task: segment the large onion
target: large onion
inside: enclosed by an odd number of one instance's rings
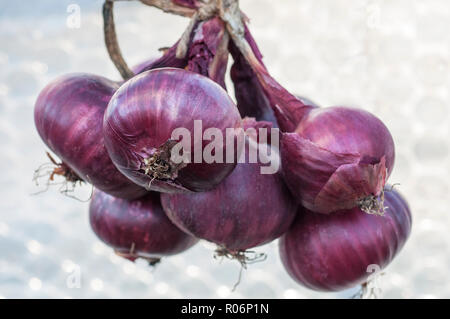
[[[144,72],[123,84],[111,99],[105,114],[104,127],[105,143],[112,161],[123,174],[138,184],[152,190],[168,192],[204,191],[212,188],[222,181],[234,168],[235,162],[227,164],[224,157],[224,163],[203,161],[195,163],[195,152],[203,154],[205,147],[211,142],[201,140],[204,131],[210,128],[218,129],[223,137],[227,136],[226,130],[240,127],[241,119],[235,104],[221,87],[206,77],[184,70],[167,68]],[[178,140],[174,140],[171,133],[180,128],[186,129],[190,133],[191,142],[188,151],[190,155],[190,163],[174,163],[171,159],[171,150]],[[194,132],[196,120],[201,121],[200,137]],[[226,142],[219,149],[226,155]]]
[[[79,73],[60,77],[49,84],[42,90],[36,102],[34,111],[35,125],[41,137],[46,144],[63,162],[63,167],[74,172],[62,172],[68,176],[74,176],[92,184],[97,188],[116,197],[131,198],[136,198],[143,195],[146,191],[129,180],[118,171],[111,161],[104,145],[102,126],[104,112],[111,97],[119,86],[117,83],[96,75]]]
[[[352,287],[365,282],[371,273],[371,265],[381,270],[388,265],[401,249],[409,236],[411,229],[411,215],[407,202],[394,190],[385,192],[385,203],[387,207],[384,216],[364,214],[357,208],[328,215],[315,214],[305,209],[301,209],[292,227],[280,240],[279,245],[281,258],[284,266],[293,279],[302,285],[315,290],[328,291],[337,291]]]
[[[312,110],[304,117],[297,127],[294,133],[284,133],[281,142],[283,170],[285,179],[292,192],[298,196],[303,206],[315,212],[328,213],[342,209],[349,209],[359,205],[368,212],[382,213],[382,202],[376,198],[380,195],[387,180],[393,168],[395,155],[393,139],[385,125],[373,115],[363,110],[344,107],[329,107]]]
[[[249,163],[248,159],[244,163],[238,163],[233,172],[220,184],[214,189],[208,192],[192,194],[162,194],[161,198],[163,206],[169,218],[180,228],[196,237],[208,240],[215,243],[229,251],[234,252],[242,251],[274,240],[286,231],[290,225],[295,215],[296,205],[279,174],[261,174],[261,163]],[[248,149],[257,147],[256,142],[248,137],[247,142]]]

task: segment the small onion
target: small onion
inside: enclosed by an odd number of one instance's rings
[[[35,124],[38,132],[45,143],[63,162],[59,167],[63,172],[54,171],[66,176],[70,182],[80,179],[90,183],[100,190],[117,197],[128,198],[136,198],[143,195],[147,192],[129,180],[118,171],[111,161],[104,145],[102,126],[104,112],[111,97],[118,88],[118,84],[103,77],[82,73],[62,76],[49,84],[42,90],[36,102],[34,112]]]
[[[105,113],[104,130],[105,143],[112,161],[121,172],[136,183],[151,190],[166,192],[202,191],[210,189],[217,185],[233,170],[235,163],[217,162],[208,163],[204,161],[195,163],[195,149],[203,154],[205,147],[211,142],[199,139],[208,128],[216,128],[225,138],[227,128],[234,129],[240,127],[241,119],[235,104],[221,87],[206,77],[184,70],[167,68],[144,72],[136,76],[122,85],[112,98]],[[177,141],[171,135],[178,128],[186,129],[192,139],[189,151],[191,163],[174,163],[171,159],[171,149]],[[201,121],[200,137],[194,132],[195,120]],[[226,154],[226,142],[221,147],[222,154]]]
[[[311,289],[322,291],[337,291],[349,288],[360,284],[364,284],[373,270],[380,270],[387,266],[399,252],[408,238],[411,230],[412,217],[407,202],[395,190],[385,191],[385,203],[387,207],[383,216],[364,214],[357,208],[328,215],[315,214],[302,207],[293,225],[289,231],[280,238],[279,246],[281,259],[285,268],[293,279],[302,285]]]
[[[132,201],[116,198],[99,191],[95,191],[90,204],[89,215],[91,227],[95,233],[104,243],[113,248],[117,254],[132,261],[138,258],[143,258],[148,259],[151,263],[155,263],[162,257],[181,253],[196,244],[198,240],[188,235],[180,230],[168,219],[163,210],[160,203],[160,194],[151,192],[144,197]]]

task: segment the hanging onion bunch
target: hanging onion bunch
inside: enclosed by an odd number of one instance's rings
[[[406,199],[385,186],[394,167],[395,149],[392,136],[381,120],[365,110],[343,106],[320,107],[306,98],[292,94],[273,78],[263,62],[263,56],[248,27],[249,19],[239,10],[238,0],[139,0],[144,4],[191,19],[185,31],[172,46],[162,49],[160,54],[129,69],[120,51],[115,32],[113,14],[114,0],[106,0],[103,7],[105,42],[110,57],[122,77],[122,81],[112,81],[100,76],[82,73],[63,76],[49,84],[38,97],[35,108],[35,125],[44,142],[61,160],[49,174],[50,179],[61,174],[69,182],[87,181],[96,188],[90,206],[91,227],[98,237],[123,257],[133,261],[137,258],[146,258],[152,265],[162,257],[183,252],[201,239],[217,244],[217,255],[235,258],[245,267],[252,249],[279,238],[280,255],[285,269],[300,284],[315,290],[334,291],[368,283],[367,267],[376,264],[383,270],[403,247],[411,231],[411,215]],[[227,92],[227,68],[230,55],[233,60],[230,71],[236,104]],[[259,158],[255,161],[251,154],[258,154]]]

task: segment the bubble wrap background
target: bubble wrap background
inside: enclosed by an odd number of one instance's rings
[[[181,255],[167,259],[152,272],[142,263],[133,264],[117,257],[89,229],[87,205],[60,195],[55,187],[40,195],[30,195],[40,189],[31,182],[33,170],[46,161],[44,145],[38,137],[33,125],[33,105],[39,91],[49,80],[63,73],[80,71],[100,74],[115,79],[120,79],[103,46],[101,1],[76,0],[0,1],[0,297],[79,298],[119,297],[124,298],[180,298],[214,297],[295,298],[350,297],[357,289],[332,294],[312,292],[297,285],[284,271],[278,257],[275,243],[256,249],[268,253],[267,262],[251,265],[236,292],[229,291],[238,277],[239,267],[235,262],[213,260],[213,246],[203,243]],[[324,106],[344,104],[365,108],[380,117],[391,130],[397,145],[397,162],[390,182],[402,183],[399,189],[409,200],[414,217],[412,237],[378,282],[386,298],[419,298],[450,297],[447,272],[450,267],[449,160],[449,91],[450,6],[447,0],[282,0],[241,0],[242,9],[252,18],[251,28],[265,56],[265,62],[275,77],[291,91],[308,97]],[[120,3],[115,6],[119,40],[125,57],[131,65],[157,54],[157,49],[174,43],[187,25],[186,19],[165,14],[137,3]],[[77,3],[81,9],[81,28],[67,28],[67,5]],[[66,280],[80,273],[80,288],[70,288]],[[89,197],[89,186],[78,190],[77,195],[83,198]]]

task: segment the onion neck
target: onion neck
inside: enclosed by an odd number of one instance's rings
[[[118,43],[117,38],[114,21],[113,12],[114,2],[110,0],[105,0],[103,7],[104,34],[105,44],[111,60],[114,64],[124,80],[127,80],[134,76],[133,72],[128,66],[123,57]]]
[[[255,42],[245,24],[245,16],[240,10],[238,0],[212,0],[208,1],[186,0],[140,0],[144,4],[156,7],[166,12],[181,15],[192,19],[175,48],[176,60],[185,61],[194,29],[198,22],[208,20],[217,16],[225,23],[227,31],[234,43],[241,52],[256,74],[257,78],[269,100],[280,126],[281,130],[285,132],[293,132],[300,121],[315,107],[305,104],[279,84],[269,73],[262,62],[262,57]],[[106,0],[104,5],[105,35],[105,41],[112,60],[122,75],[126,79],[134,75],[127,66],[120,52],[117,42],[112,14],[113,2],[118,0]],[[223,60],[223,53],[210,65],[213,73],[221,68],[216,68],[219,60]],[[228,40],[225,36],[221,47],[225,48]]]
[[[221,15],[222,19],[226,22],[227,29],[234,43],[238,48],[246,59],[256,74],[257,78],[269,100],[279,122],[282,131],[289,132],[294,131],[297,125],[306,114],[315,107],[306,105],[277,82],[270,74],[262,62],[262,57],[253,38],[244,23],[242,14],[239,8],[237,0],[228,0],[228,6],[222,8]]]

